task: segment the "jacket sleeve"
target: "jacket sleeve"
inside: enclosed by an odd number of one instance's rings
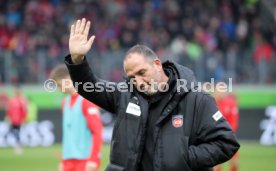
[[[120,93],[116,87],[116,83],[104,81],[96,77],[89,66],[88,62],[87,61],[85,57],[84,61],[80,64],[76,65],[72,63],[71,56],[69,55],[65,57],[65,63],[68,69],[75,88],[79,94],[88,100],[99,106],[104,109],[112,113],[115,113],[117,106],[118,98],[120,97]]]
[[[236,138],[228,123],[224,118],[220,112],[213,97],[206,94],[203,94],[198,106],[195,118],[196,129],[193,125],[195,131],[193,135],[195,135],[195,139],[194,143],[189,146],[188,151],[188,163],[192,169],[198,169],[202,168],[211,167],[224,162],[230,159],[238,150],[240,146],[236,139]]]

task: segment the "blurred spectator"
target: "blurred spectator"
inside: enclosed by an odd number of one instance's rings
[[[253,81],[263,83],[275,82],[275,73],[269,70],[267,65],[275,53],[276,42],[275,21],[268,23],[260,18],[264,15],[260,9],[264,2],[256,0],[240,1],[229,0],[217,1],[205,1],[201,0],[187,1],[167,0],[163,1],[159,0],[144,1],[132,0],[101,0],[86,1],[44,0],[0,1],[0,51],[9,52],[0,54],[1,65],[0,70],[0,81],[6,83],[39,83],[45,80],[54,66],[63,61],[62,57],[68,53],[67,35],[70,25],[76,18],[85,17],[92,20],[92,27],[97,37],[93,51],[99,56],[92,60],[102,64],[106,71],[102,70],[101,76],[108,78],[114,76],[104,75],[122,69],[116,65],[111,67],[107,62],[99,61],[105,58],[114,58],[113,53],[120,51],[122,57],[126,48],[138,43],[142,43],[156,50],[161,59],[173,59],[195,70],[198,78],[202,81],[214,76],[214,69],[207,69],[214,65],[218,79],[233,77],[234,83],[245,83]],[[258,36],[263,38],[260,43],[257,39],[256,30],[260,31]],[[253,73],[258,73],[258,79],[254,79],[257,76]],[[98,25],[93,26],[93,20]],[[218,52],[220,57],[216,59]]]
[[[269,63],[271,62],[273,54],[273,49],[271,45],[263,40],[263,38],[260,32],[256,32],[254,35],[255,37],[256,45],[254,50],[253,53],[254,60],[257,65],[258,77],[258,82],[260,83],[264,83],[269,81],[270,79],[268,73],[269,67]]]
[[[0,92],[0,109],[5,109],[6,106],[9,99],[5,92]]]

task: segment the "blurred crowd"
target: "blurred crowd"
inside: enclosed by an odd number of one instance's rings
[[[112,55],[122,56],[128,48],[138,43],[145,44],[154,49],[163,60],[174,60],[193,69],[199,80],[204,81],[214,78],[223,82],[228,78],[233,78],[233,83],[251,83],[270,84],[276,82],[275,60],[276,35],[275,18],[271,22],[264,19],[268,16],[273,16],[265,6],[266,1],[252,0],[217,0],[213,1],[207,0],[154,0],[73,0],[69,1],[61,0],[13,0],[13,1],[0,1],[0,83],[36,83],[43,82],[55,65],[62,62],[64,57],[68,52],[68,39],[70,26],[77,18],[86,17],[92,21],[92,33],[96,35],[93,51],[89,61],[98,68],[99,75],[107,79],[118,81],[122,79],[122,71],[121,58]],[[111,61],[116,63],[116,59],[118,64],[109,66]]]

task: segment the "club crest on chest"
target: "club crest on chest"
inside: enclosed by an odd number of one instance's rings
[[[172,125],[176,128],[182,127],[183,125],[183,115],[173,115],[172,118]]]

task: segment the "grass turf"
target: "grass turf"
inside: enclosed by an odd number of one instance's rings
[[[15,154],[12,148],[0,148],[0,171],[57,171],[59,162],[61,157],[61,145],[56,145],[46,148],[25,148],[23,155],[15,155]],[[268,171],[276,171],[276,146],[262,146],[256,143],[241,142],[241,144],[239,165],[240,171],[259,171],[263,170]],[[109,154],[109,146],[105,144],[102,153],[102,160],[101,171],[105,168],[108,162]],[[226,163],[224,166],[224,170],[227,170],[228,167]]]

